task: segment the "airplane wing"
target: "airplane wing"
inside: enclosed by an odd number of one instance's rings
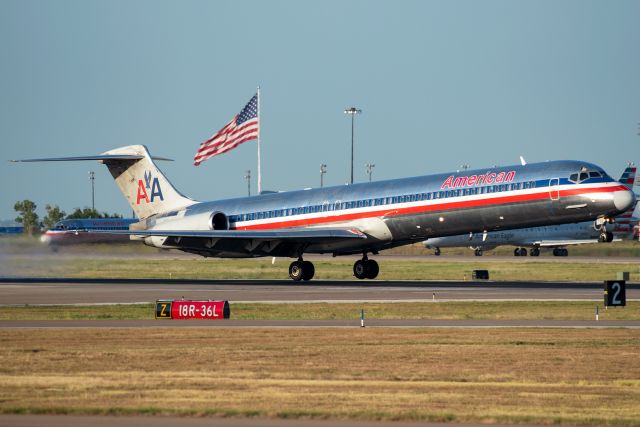
[[[327,252],[333,252],[333,248],[354,239],[366,239],[367,235],[354,228],[303,228],[297,229],[262,230],[89,230],[88,233],[115,234],[135,236],[140,238],[147,237],[167,238],[161,246],[175,247],[188,252],[213,254],[222,257],[284,256],[289,257],[299,256],[302,250],[310,246],[323,246]]]
[[[354,228],[318,228],[316,229],[290,229],[268,230],[150,230],[89,230],[89,233],[114,234],[120,234],[138,236],[151,236],[181,238],[195,238],[241,240],[243,239],[260,240],[276,240],[297,242],[322,241],[330,241],[352,239],[366,239],[367,235]]]

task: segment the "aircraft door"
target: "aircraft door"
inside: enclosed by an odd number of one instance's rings
[[[551,200],[559,200],[559,178],[553,178],[549,180],[549,196]]]

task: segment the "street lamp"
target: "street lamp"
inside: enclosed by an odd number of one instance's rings
[[[95,175],[94,171],[90,171],[89,174],[89,178],[91,182],[92,196],[92,210],[95,214],[95,200],[94,193],[95,195],[94,188]]]
[[[362,113],[362,110],[354,107],[350,107],[352,108],[345,109],[343,113],[351,115],[351,122],[352,120],[351,127],[351,165],[350,184],[353,184],[353,173],[354,151],[354,121],[355,115]]]
[[[320,186],[322,189],[323,185],[323,176],[327,171],[326,167],[328,166],[325,164],[321,164],[320,167]]]
[[[250,185],[251,179],[251,170],[247,170],[244,177],[247,181],[248,192],[248,196],[252,195],[251,194],[251,189]]]
[[[365,164],[366,168],[366,171],[369,177],[369,182],[371,182],[372,178],[371,179],[372,175],[373,169],[375,166],[376,165],[371,163],[367,163]]]

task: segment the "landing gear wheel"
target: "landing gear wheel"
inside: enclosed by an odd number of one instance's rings
[[[532,248],[530,251],[530,255],[534,257],[535,257],[539,256],[540,252],[539,248],[535,247],[537,248]]]
[[[295,261],[290,264],[289,270],[289,274],[290,278],[296,282],[303,280],[304,269],[303,265],[303,261]]]
[[[515,249],[514,250],[514,256],[519,257],[520,255],[520,250],[521,249],[517,248]]]
[[[482,249],[475,249],[475,253],[474,251],[475,256],[482,256],[483,254],[483,253]]]
[[[568,249],[561,249],[561,256],[565,256],[564,257],[568,256]]]
[[[552,252],[553,254],[553,256],[561,256],[561,249],[555,248],[554,248]]]
[[[436,247],[434,251],[434,255],[436,256],[440,256],[441,253],[440,248]]]
[[[353,272],[355,277],[359,279],[363,279],[367,278],[368,272],[368,266],[367,264],[368,260],[359,260],[354,263]]]
[[[520,248],[519,251],[519,255],[525,257],[523,256],[527,256],[527,252],[526,248]]]
[[[315,273],[315,268],[312,262],[308,261],[303,261],[302,264],[303,273],[302,274],[302,280],[307,281],[311,280],[313,277]]]
[[[379,267],[378,263],[374,260],[368,260],[364,262],[366,262],[366,266],[368,271],[366,277],[368,279],[375,279],[377,276],[379,272]]]

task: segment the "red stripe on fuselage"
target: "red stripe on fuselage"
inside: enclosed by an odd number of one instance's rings
[[[389,217],[402,215],[469,208],[482,206],[501,205],[510,203],[549,199],[549,193],[553,188],[546,189],[535,193],[521,194],[461,201],[396,208],[381,206],[373,206],[374,210],[317,217],[297,219],[235,227],[238,230],[253,230],[298,227],[328,223],[341,222],[374,217]],[[568,189],[559,190],[560,197],[583,195],[593,193],[611,192],[629,189],[621,185],[617,186],[592,188]]]

